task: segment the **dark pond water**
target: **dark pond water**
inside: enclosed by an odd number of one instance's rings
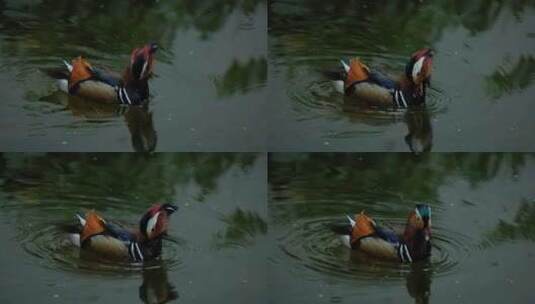
[[[532,135],[535,124],[531,114],[535,109],[534,97],[535,93],[535,3],[531,1],[345,1],[289,1],[270,1],[268,24],[269,107],[270,119],[269,151],[403,151],[416,150],[430,149],[434,151],[531,151],[535,148],[535,139]],[[339,59],[357,56],[371,67],[389,74],[397,74],[402,71],[412,52],[425,46],[432,47],[435,51],[431,89],[428,93],[426,110],[410,112],[363,112],[335,92],[318,71],[339,65]]]
[[[421,157],[404,154],[322,154],[276,154],[269,158],[269,220],[270,238],[275,244],[268,260],[270,290],[278,290],[272,294],[273,303],[413,303],[532,303],[535,299],[532,289],[532,271],[535,266],[535,190],[532,183],[535,178],[535,154],[433,154]],[[382,223],[404,224],[408,213],[419,202],[427,202],[433,208],[433,247],[431,260],[409,266],[377,261],[357,255],[342,245],[328,227],[332,223],[343,222],[346,214],[353,214],[364,210]]]
[[[218,303],[222,296],[231,303],[254,303],[265,297],[266,207],[266,159],[264,155],[248,154],[163,154],[147,157],[130,154],[65,154],[5,154],[0,156],[0,225],[2,249],[0,253],[0,266],[2,277],[0,281],[0,303],[55,303],[154,303],[175,298],[186,303]],[[135,226],[144,212],[154,202],[175,202],[181,209],[171,217],[168,237],[164,241],[162,260],[144,265],[120,265],[95,261],[81,257],[78,250],[66,245],[61,226],[74,221],[73,214],[93,208],[107,218]]]
[[[134,150],[181,151],[264,151],[266,122],[263,112],[267,68],[266,53],[266,2],[257,0],[177,1],[0,1],[0,128],[9,131],[0,133],[0,151],[130,151]],[[122,71],[129,59],[131,50],[148,42],[157,42],[161,48],[156,56],[155,75],[150,81],[151,96],[148,108],[136,108],[106,107],[93,102],[71,98],[56,90],[55,83],[40,70],[62,65],[62,60],[84,55],[93,65]]]

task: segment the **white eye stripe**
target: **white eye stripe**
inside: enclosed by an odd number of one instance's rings
[[[146,232],[147,236],[150,236],[157,223],[160,212],[158,212],[147,221]]]
[[[413,66],[412,75],[414,81],[420,72],[423,66],[423,63],[425,59],[425,57],[421,57],[421,58],[417,60]]]
[[[141,79],[145,74],[146,70],[146,69],[148,65],[148,61],[145,61],[145,62],[142,69],[140,76]]]
[[[420,213],[418,209],[419,208],[415,208],[415,212],[418,217],[421,218],[422,218]]]
[[[168,214],[171,214],[177,211],[178,209],[178,207],[171,206],[168,206],[164,207],[164,210],[166,210]]]

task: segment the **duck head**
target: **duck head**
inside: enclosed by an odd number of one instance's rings
[[[128,71],[130,75],[129,76],[136,80],[146,80],[152,73],[153,61],[154,61],[153,57],[159,46],[155,43],[149,43],[142,47],[134,49],[131,54],[129,67]]]
[[[404,235],[404,239],[411,252],[411,254],[415,260],[421,259],[430,256],[431,248],[431,206],[424,204],[418,204],[413,211],[410,212]]]
[[[168,219],[171,214],[178,210],[178,207],[170,204],[155,204],[147,210],[147,211],[143,216],[140,221],[140,231],[143,237],[147,240],[153,240],[159,238],[167,232],[168,223]]]
[[[420,98],[425,98],[425,88],[430,85],[430,81],[432,70],[432,65],[433,51],[429,48],[423,48],[413,53],[410,60],[406,66],[405,72],[406,76],[415,87],[414,93],[413,97]]]

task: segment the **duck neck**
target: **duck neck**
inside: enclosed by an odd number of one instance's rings
[[[407,75],[403,74],[400,78],[398,82],[399,89],[403,92],[404,96],[408,97],[409,104],[414,105],[421,104],[425,102],[425,86],[417,86]]]
[[[119,101],[124,104],[130,104],[139,105],[148,98],[149,94],[149,90],[148,81],[146,78],[142,79],[135,79],[132,74],[128,67],[123,74],[123,81],[121,86],[117,92]]]
[[[419,229],[414,227],[407,223],[403,237],[403,239],[414,261],[415,260],[420,260],[429,256],[431,247],[429,241],[425,239],[425,234],[423,229]]]
[[[147,259],[152,259],[157,257],[161,254],[162,248],[162,239],[161,237],[157,237],[153,239],[142,238],[140,241],[141,250],[143,251],[143,256]]]

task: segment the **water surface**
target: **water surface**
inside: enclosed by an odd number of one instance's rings
[[[212,303],[224,298],[231,302],[258,302],[265,298],[265,236],[267,232],[266,213],[266,158],[256,154],[159,154],[151,156],[124,154],[0,154],[0,225],[2,248],[0,255],[0,266],[2,277],[0,281],[0,302],[7,303],[59,303],[162,303],[166,300],[181,302]],[[181,209],[172,215],[161,259],[144,265],[95,260],[67,244],[62,227],[75,222],[74,213],[94,209],[106,218],[135,228],[142,214],[155,202],[173,202]]]
[[[270,1],[268,31],[269,67],[270,151],[424,151],[532,151],[535,147],[535,138],[531,135],[535,122],[530,115],[535,109],[533,98],[535,94],[535,4],[531,1],[331,1],[289,1]],[[392,75],[401,73],[411,53],[423,47],[432,47],[435,51],[432,79],[425,110],[409,111],[364,112],[335,92],[318,71],[338,66],[340,58],[359,57],[369,66]]]
[[[0,150],[7,151],[262,151],[265,144],[263,108],[267,73],[266,52],[266,2],[256,0],[232,1],[77,1],[61,0],[57,1],[0,1],[0,125],[3,131],[0,135]],[[128,62],[131,50],[148,42],[156,42],[161,46],[156,55],[155,76],[150,81],[151,95],[148,108],[107,106],[70,97],[58,91],[54,82],[40,70],[61,66],[63,60],[83,55],[94,65],[122,72]]]
[[[268,260],[269,276],[269,290],[279,291],[271,294],[271,302],[344,303],[498,303],[502,302],[529,303],[535,300],[532,290],[532,271],[535,266],[535,190],[532,185],[535,175],[535,155],[529,154],[434,154],[418,157],[407,154],[330,154],[326,153],[306,154],[281,154],[270,156],[269,169],[269,217],[270,237],[274,245]],[[410,210],[419,202],[427,202],[432,208],[432,257],[427,261],[406,265],[375,260],[354,252],[343,246],[329,228],[331,223],[343,223],[346,216],[364,210],[382,224],[403,225]]]

